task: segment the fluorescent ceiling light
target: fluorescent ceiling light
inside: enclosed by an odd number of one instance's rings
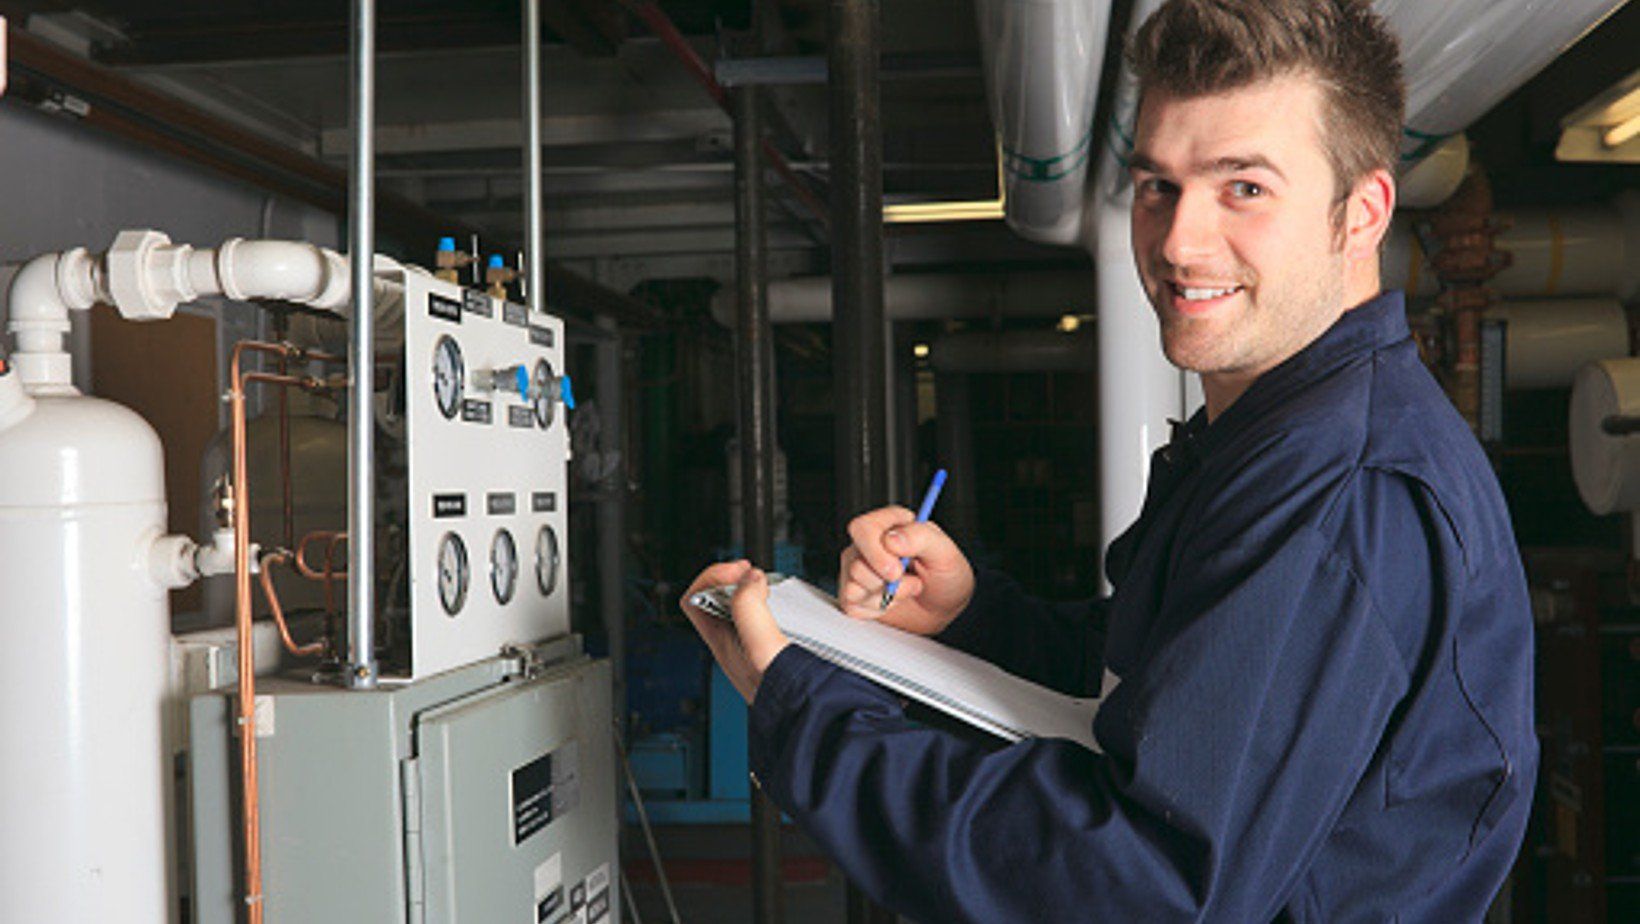
[[[1640,134],[1640,114],[1636,114],[1625,121],[1606,130],[1602,139],[1606,146],[1616,148]]]
[[[998,137],[996,147],[996,175],[997,194],[994,199],[982,200],[886,204],[883,209],[883,221],[888,224],[996,220],[1004,217],[1006,205],[1006,191],[1000,142]]]
[[[1640,163],[1640,70],[1637,70],[1572,113],[1562,120],[1562,134],[1556,150],[1556,158],[1562,161]]]

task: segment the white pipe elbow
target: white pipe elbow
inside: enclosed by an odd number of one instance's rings
[[[69,310],[84,310],[107,296],[103,277],[97,264],[83,249],[77,248],[61,253],[45,254],[30,260],[13,279],[8,291],[9,311],[7,329],[15,338],[15,363],[23,382],[30,387],[67,387],[71,377],[71,361],[64,349],[64,337],[70,330]]]

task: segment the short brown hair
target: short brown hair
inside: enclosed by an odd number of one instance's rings
[[[1318,81],[1323,91],[1323,112],[1318,130],[1334,174],[1337,199],[1344,200],[1360,179],[1379,167],[1393,172],[1398,159],[1405,104],[1405,89],[1397,39],[1367,0],[1170,0],[1149,17],[1133,37],[1126,52],[1137,77],[1141,103],[1150,90],[1185,97],[1224,92],[1285,75],[1307,75]]]

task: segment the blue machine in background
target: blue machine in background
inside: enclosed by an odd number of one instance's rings
[[[689,625],[663,622],[653,612],[629,632],[627,664],[630,762],[650,820],[658,824],[714,824],[747,823],[750,818],[747,706]],[[802,574],[803,546],[783,544],[776,547],[776,571],[786,574]],[[740,557],[739,549],[721,550],[720,561]],[[635,819],[635,808],[626,806],[629,819]]]

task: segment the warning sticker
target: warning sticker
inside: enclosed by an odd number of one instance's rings
[[[585,884],[589,898],[585,911],[588,924],[595,924],[608,918],[610,910],[609,881],[609,865],[605,863],[596,868],[587,878]]]
[[[579,802],[578,749],[576,742],[570,741],[555,751],[540,757],[512,771],[510,775],[511,798],[513,811],[513,840],[515,847],[555,820],[573,810]]]
[[[546,924],[553,921],[564,907],[565,891],[562,882],[562,865],[561,854],[555,853],[535,868],[534,877],[535,924]]]

